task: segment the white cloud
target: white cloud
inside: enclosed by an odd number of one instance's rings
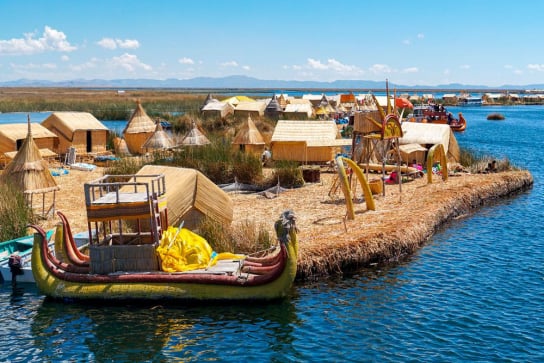
[[[241,67],[243,68],[242,69],[249,71],[251,69],[250,66],[246,65],[245,65]]]
[[[194,64],[194,60],[190,58],[184,57],[178,60],[179,63],[184,64],[192,64],[190,65]]]
[[[226,67],[238,67],[238,63],[235,61],[231,61],[227,62],[221,63],[221,66]]]
[[[62,55],[61,58],[61,60],[65,62],[71,60],[69,59],[71,58],[66,55]]]
[[[140,61],[137,56],[132,54],[125,53],[122,55],[117,57],[113,57],[111,62],[113,66],[122,68],[130,72],[133,72],[138,69],[142,69],[148,71],[152,70],[152,67]]]
[[[13,70],[23,70],[48,69],[48,70],[57,68],[57,65],[53,63],[49,63],[37,64],[33,63],[23,64],[17,64],[11,63],[10,66]]]
[[[322,63],[321,61],[313,59],[314,58],[307,58],[307,65],[310,69],[321,70],[330,70],[335,71],[341,73],[361,73],[361,71],[358,67],[351,65],[347,65],[340,62],[333,58],[328,59],[326,63]]]
[[[544,64],[528,64],[527,67],[530,70],[540,71],[544,71]]]
[[[129,39],[121,40],[123,39],[104,38],[99,41],[96,43],[100,46],[107,49],[111,49],[112,50],[117,48],[130,49],[134,49],[139,48],[140,44],[139,44],[138,40]]]
[[[472,67],[470,65],[464,64],[466,65],[462,65],[461,64],[460,69],[466,69],[464,70],[469,69]]]
[[[406,39],[401,42],[405,45],[410,45],[411,43],[412,42],[408,39]]]
[[[100,60],[96,58],[93,58],[88,61],[84,63],[76,65],[70,65],[70,69],[74,71],[79,72],[89,69],[95,68],[100,61]]]
[[[388,74],[393,72],[393,71],[388,65],[384,64],[373,64],[369,69],[369,71],[375,74]]]
[[[425,37],[423,33],[418,33],[417,36],[418,39],[423,39]]]
[[[416,67],[409,67],[404,69],[403,68],[402,73],[418,73],[419,71],[420,70]]]
[[[15,38],[7,40],[0,40],[0,55],[29,55],[51,51],[70,52],[76,50],[77,48],[69,43],[65,34],[46,25],[42,37],[36,38],[34,33],[28,33],[24,34],[24,38]]]

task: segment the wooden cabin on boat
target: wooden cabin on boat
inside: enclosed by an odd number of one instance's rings
[[[66,154],[71,147],[75,148],[78,155],[82,155],[96,153],[102,153],[106,152],[106,146],[109,129],[91,114],[86,112],[54,112],[40,124],[58,136],[58,146],[53,150],[62,155]]]

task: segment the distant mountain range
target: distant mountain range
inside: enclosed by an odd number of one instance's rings
[[[209,77],[199,77],[188,79],[167,79],[163,80],[151,79],[115,79],[111,80],[97,79],[77,79],[65,81],[32,80],[24,79],[12,81],[0,82],[0,87],[67,87],[112,88],[178,88],[201,89],[275,89],[279,90],[302,89],[315,89],[324,90],[328,89],[351,90],[385,90],[385,81],[351,80],[338,80],[331,82],[307,81],[265,80],[244,76],[228,76],[215,78]],[[483,91],[490,90],[544,90],[544,84],[521,85],[505,85],[498,87],[491,87],[483,85],[470,85],[455,83],[432,86],[424,85],[404,85],[389,83],[389,89],[406,90],[479,90]]]

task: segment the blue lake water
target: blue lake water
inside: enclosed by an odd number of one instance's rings
[[[453,113],[462,112],[468,121],[467,131],[456,135],[461,146],[499,157],[508,157],[513,164],[530,170],[536,180],[533,189],[520,195],[500,200],[446,226],[415,254],[404,261],[386,268],[363,270],[353,276],[295,285],[289,299],[271,304],[255,304],[198,306],[130,305],[105,307],[85,304],[65,304],[46,300],[32,285],[21,285],[14,290],[9,284],[0,286],[0,339],[4,345],[0,352],[0,361],[4,361],[187,362],[213,361],[302,362],[332,361],[337,362],[533,362],[544,361],[544,204],[543,172],[544,150],[544,107],[540,106],[449,108]],[[506,121],[487,121],[486,116],[494,111],[506,115]],[[31,114],[32,122],[41,122],[37,115]],[[19,122],[26,122],[26,113]]]

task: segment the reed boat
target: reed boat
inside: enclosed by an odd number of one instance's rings
[[[428,104],[430,105],[415,106],[412,113],[407,116],[406,121],[413,122],[448,124],[452,130],[460,132],[465,130],[467,126],[466,121],[461,112],[459,113],[458,118],[454,118],[451,112],[448,112],[446,108],[442,105]]]
[[[159,200],[161,195],[162,176],[151,176],[151,191],[145,193],[148,203],[142,203],[141,193],[136,197],[132,191],[128,200],[122,191],[137,189],[134,181],[115,183],[109,181],[95,184],[101,197],[96,200],[92,198],[94,186],[86,186],[85,192],[88,204],[87,215],[90,226],[93,221],[102,221],[99,232],[112,228],[109,218],[123,218],[123,213],[135,218],[146,217],[145,205],[150,218],[147,224],[150,230],[129,233],[125,231],[90,236],[89,255],[84,254],[76,248],[68,220],[62,213],[58,213],[61,218],[55,237],[56,249],[63,251],[64,260],[60,260],[47,246],[47,238],[44,230],[38,226],[31,226],[36,230],[32,252],[32,270],[38,289],[50,298],[65,300],[159,300],[206,301],[271,300],[287,296],[295,279],[297,267],[298,246],[294,213],[286,210],[274,224],[278,241],[278,245],[263,256],[236,255],[229,253],[208,253],[210,259],[194,266],[182,265],[188,262],[169,250],[180,243],[190,243],[179,249],[201,251],[207,248],[201,244],[201,237],[184,228],[171,226],[165,231],[162,225],[164,218],[160,216]],[[114,189],[115,200],[104,191],[106,187]],[[172,258],[177,269],[172,268]],[[138,227],[146,224],[137,222]]]
[[[97,273],[92,271],[93,255],[87,261],[73,255],[65,262],[60,261],[47,246],[46,232],[38,226],[31,226],[37,231],[34,235],[34,246],[32,252],[32,271],[39,290],[50,298],[76,300],[169,300],[197,301],[248,300],[270,300],[285,297],[289,292],[296,275],[297,257],[297,241],[295,219],[292,212],[286,211],[276,223],[279,245],[274,252],[262,257],[254,257],[243,255],[233,259],[218,261],[215,266],[180,272],[166,272],[160,269],[144,271],[115,271],[107,273]],[[64,229],[64,233],[57,233],[56,243],[61,243],[58,247],[66,251],[77,250],[71,239],[69,230],[64,226],[58,226]],[[141,246],[127,246],[117,246],[137,249]],[[138,253],[146,255],[145,249],[141,249]]]

